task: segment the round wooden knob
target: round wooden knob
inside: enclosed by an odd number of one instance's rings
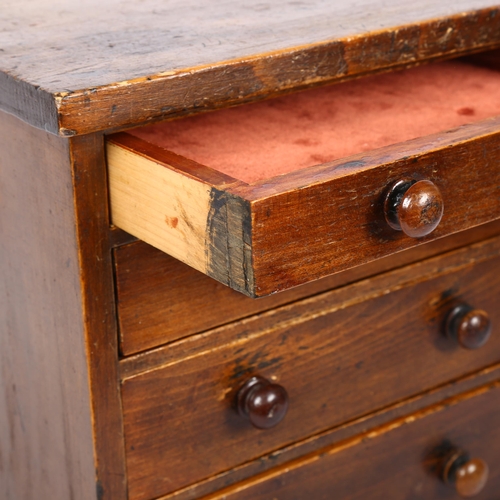
[[[386,221],[393,229],[402,231],[408,236],[415,238],[423,237],[429,234],[437,227],[441,220],[444,208],[444,204],[442,196],[435,184],[428,180],[422,180],[418,181],[407,179],[399,181],[392,186],[385,200],[384,207]]]
[[[482,347],[488,340],[491,334],[492,328],[491,322],[489,316],[485,311],[473,308],[466,304],[461,304],[453,309],[449,314],[446,321],[446,332],[449,337],[456,339],[461,346],[467,349],[476,349]]]
[[[248,380],[239,390],[237,396],[237,407],[239,414],[249,419],[252,425],[259,429],[268,429],[274,427],[283,420],[288,408],[288,395],[286,391],[282,386],[270,382],[262,377],[254,376]]]
[[[448,484],[454,487],[459,495],[463,497],[472,497],[478,495],[484,488],[487,482],[489,473],[488,465],[482,460],[477,458],[470,459],[468,453],[458,450],[451,454],[449,458],[446,462],[443,471],[443,480]]]

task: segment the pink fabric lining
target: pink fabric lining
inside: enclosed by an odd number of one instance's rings
[[[365,78],[344,83],[310,90],[265,101],[131,130],[131,134],[249,183],[310,166],[452,128],[500,114],[500,72],[478,67],[455,61],[449,61]]]

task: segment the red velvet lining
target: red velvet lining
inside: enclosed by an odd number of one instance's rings
[[[365,78],[260,102],[135,129],[130,133],[234,177],[249,183],[317,164],[456,127],[460,125],[500,114],[500,72],[455,61],[449,61]]]

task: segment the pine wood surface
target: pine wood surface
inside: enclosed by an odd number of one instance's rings
[[[500,321],[496,308],[499,284],[495,277],[500,269],[499,240],[495,239],[465,249],[278,309],[173,345],[161,352],[155,351],[122,361],[124,423],[130,494],[133,499],[146,499],[170,492],[334,426],[499,361],[500,337],[495,334],[485,348],[472,352],[457,348],[456,343],[443,337],[442,326],[447,313],[457,301],[463,300],[489,311],[494,325]],[[252,428],[235,413],[232,404],[237,390],[248,376],[260,375],[285,387],[290,397],[290,409],[283,423],[264,433]],[[188,448],[190,461],[184,460]]]
[[[126,356],[162,345],[199,332],[205,331],[223,324],[322,292],[386,271],[500,234],[500,220],[490,223],[425,244],[372,262],[293,289],[256,300],[245,296],[210,278],[149,245],[143,242],[122,245],[114,249],[117,300],[121,353]],[[122,241],[128,241],[127,234],[113,231],[121,235]]]
[[[500,385],[498,382],[478,390],[441,403],[411,416],[398,420],[300,460],[286,465],[222,492],[207,496],[204,500],[302,500],[306,498],[328,500],[333,497],[349,500],[376,500],[380,499],[397,500],[404,498],[414,500],[451,500],[459,497],[453,488],[443,483],[438,477],[444,455],[451,444],[471,453],[471,458],[477,457],[486,461],[490,469],[489,479],[484,489],[476,498],[487,500],[497,500],[500,487],[500,471],[499,467],[500,449],[497,444],[500,440],[500,429],[497,423],[500,418]]]
[[[85,324],[82,308],[82,291],[80,287],[78,243],[74,208],[69,146],[67,141],[28,126],[12,116],[0,112],[0,427],[0,499],[7,500],[73,499],[86,500],[97,498],[91,414],[89,377],[84,336]]]
[[[131,135],[123,133],[112,136],[107,144],[112,220],[114,224],[234,289],[254,298],[285,290],[466,229],[497,219],[500,212],[500,172],[497,167],[500,157],[500,118],[496,117],[448,131],[363,153],[248,185],[210,168],[204,167]],[[444,216],[436,230],[424,238],[411,238],[389,227],[384,217],[384,199],[391,185],[403,178],[431,180],[441,192],[444,202]]]
[[[387,0],[358,0],[349,3],[321,0],[306,3],[276,2],[255,4],[227,2],[209,3],[170,1],[168,6],[157,0],[140,2],[87,0],[73,4],[58,0],[8,0],[3,2],[0,20],[0,79],[2,83],[1,108],[39,127],[64,135],[83,134],[241,103],[298,88],[434,59],[468,53],[497,46],[500,42],[500,18],[498,6],[490,0],[461,0],[432,3],[421,0],[409,4]]]

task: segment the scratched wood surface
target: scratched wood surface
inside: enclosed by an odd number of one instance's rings
[[[129,492],[132,499],[145,500],[170,492],[347,421],[498,362],[500,358],[500,336],[494,335],[483,349],[468,352],[443,335],[442,325],[448,313],[459,300],[487,310],[494,325],[500,321],[496,305],[500,286],[498,278],[500,240],[496,238],[476,245],[271,311],[158,350],[128,358],[121,362],[123,382],[122,389]],[[255,430],[233,410],[235,391],[254,373],[285,386],[290,398],[290,409],[283,422],[270,431]]]
[[[498,5],[493,0],[461,0],[442,2],[417,1],[409,3],[392,0],[357,0],[349,3],[327,0],[307,2],[205,2],[172,0],[166,4],[158,0],[135,2],[123,0],[68,2],[61,0],[5,0],[0,13],[0,81],[3,91],[0,98],[0,107],[39,127],[64,135],[72,135],[142,123],[147,121],[234,104],[306,86],[442,57],[447,57],[496,46],[500,43],[500,16]]]

